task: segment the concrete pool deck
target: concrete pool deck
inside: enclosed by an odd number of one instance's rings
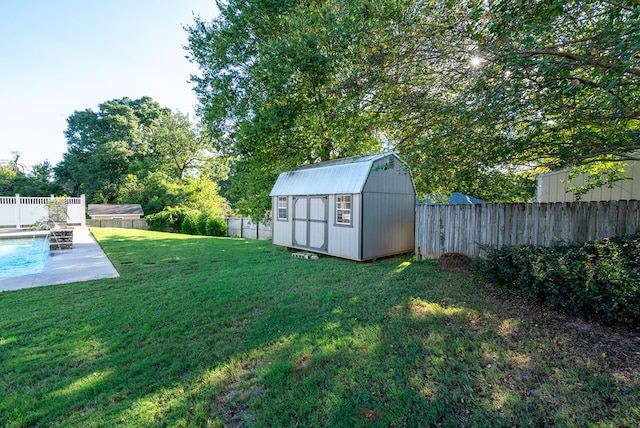
[[[43,271],[37,274],[33,274],[6,278],[0,278],[0,291],[16,290],[20,289],[92,280],[119,277],[118,273],[87,227],[73,227],[73,249],[51,251],[45,263]],[[0,235],[15,237],[30,237],[34,235],[34,231],[21,231],[19,232],[2,232]]]

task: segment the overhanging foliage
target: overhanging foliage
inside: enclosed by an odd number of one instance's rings
[[[533,196],[535,173],[568,166],[579,166],[604,160],[625,160],[639,147],[640,12],[633,1],[542,1],[502,0],[488,3],[481,0],[340,2],[330,1],[302,3],[233,0],[221,6],[221,16],[210,23],[198,19],[189,30],[189,49],[202,74],[193,78],[202,104],[201,113],[217,132],[220,147],[238,158],[238,184],[247,202],[247,210],[259,211],[267,206],[266,191],[279,172],[299,164],[378,150],[382,144],[399,152],[411,164],[419,192],[445,194],[457,190],[491,201],[527,200]]]

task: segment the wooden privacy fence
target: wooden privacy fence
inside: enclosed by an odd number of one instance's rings
[[[92,227],[103,227],[120,228],[135,229],[144,230],[148,230],[146,219],[86,219],[86,225]]]
[[[452,205],[420,205],[416,207],[415,242],[415,252],[418,259],[437,258],[446,252],[457,252],[473,257],[482,255],[484,246],[522,245],[551,246],[554,242],[577,243],[594,240],[599,241],[609,237],[625,235],[635,233],[640,226],[640,202],[636,200],[623,201],[557,203]]]

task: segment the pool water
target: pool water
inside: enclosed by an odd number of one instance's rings
[[[12,277],[39,273],[43,270],[49,251],[48,238],[37,237],[33,238],[0,239],[0,278]]]

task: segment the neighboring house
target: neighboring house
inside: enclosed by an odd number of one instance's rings
[[[88,204],[88,214],[92,220],[124,219],[139,219],[145,215],[140,204]]]
[[[625,174],[632,178],[612,183],[610,187],[607,185],[594,189],[590,190],[580,197],[580,201],[586,202],[599,201],[622,200],[640,200],[640,161],[626,161]],[[572,180],[569,179],[569,173],[567,168],[566,170],[554,171],[543,174],[537,175],[537,202],[543,203],[554,202],[575,202],[576,198],[572,192],[567,192],[568,187],[577,187],[585,185],[584,176],[579,176]]]
[[[486,201],[477,198],[458,192],[453,192],[448,199],[443,202],[439,201],[440,198],[437,196],[429,196],[425,198],[422,202],[422,204],[429,205],[447,204],[454,205],[481,204],[485,204]]]
[[[292,171],[280,174],[271,192],[273,213],[272,224],[273,231],[272,242],[277,245],[316,252],[353,260],[368,260],[414,250],[415,199],[416,195],[414,183],[409,169],[393,152],[324,162],[300,167]]]

